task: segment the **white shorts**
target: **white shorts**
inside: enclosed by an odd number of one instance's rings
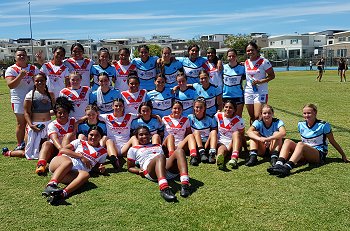
[[[22,102],[20,103],[11,103],[12,109],[15,114],[24,114],[24,103]]]
[[[246,93],[245,92],[244,97],[245,104],[251,104],[260,103],[262,104],[267,103],[268,99],[268,94],[252,93],[254,94],[250,93]]]
[[[27,159],[38,159],[39,157],[39,150],[41,142],[43,139],[47,139],[47,127],[51,120],[50,121],[38,122],[33,122],[34,125],[43,124],[45,125],[45,128],[42,130],[38,132],[33,131],[27,124],[26,130],[27,132],[27,140],[25,148],[25,155]]]

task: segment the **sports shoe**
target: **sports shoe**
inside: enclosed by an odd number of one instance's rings
[[[35,173],[39,175],[39,176],[45,174],[46,172],[46,166],[39,164],[41,165],[37,165],[36,168]]]
[[[166,188],[160,191],[161,198],[162,196],[166,201],[171,202],[176,200],[176,197],[169,187]]]
[[[291,169],[287,166],[285,165],[281,165],[277,168],[276,169],[279,177],[280,176],[285,177],[285,176],[289,176],[290,174]]]
[[[223,155],[217,155],[216,163],[219,170],[225,170],[226,168],[225,163],[225,159]]]
[[[24,141],[19,145],[13,150],[24,150],[25,148],[25,142]]]
[[[236,158],[232,158],[228,163],[228,165],[230,165],[232,169],[238,168],[238,160]]]
[[[200,154],[202,164],[203,163],[208,163],[209,159],[207,155],[204,153],[205,154]]]
[[[10,152],[8,148],[7,147],[3,147],[2,150],[2,155],[6,156],[10,156]]]
[[[199,164],[198,157],[196,156],[191,156],[190,159],[190,165],[194,166],[198,166]]]
[[[253,166],[257,164],[257,155],[250,155],[250,157],[248,161],[247,161],[245,165],[249,167]]]
[[[215,155],[216,154],[209,154],[208,162],[211,164],[214,164],[216,162]]]
[[[109,158],[111,163],[114,168],[114,169],[119,170],[120,169],[120,165],[119,160],[116,156],[110,156],[110,158]]]
[[[49,197],[52,193],[62,192],[62,189],[56,185],[50,185],[46,186],[46,187],[42,193],[42,197],[43,196]]]
[[[52,192],[48,198],[47,196],[47,202],[51,205],[58,205],[60,201],[64,198],[63,194],[63,190],[61,188],[61,190],[56,192]]]
[[[189,196],[190,194],[190,186],[187,184],[182,184],[181,186],[180,195],[181,197],[185,197],[185,198]]]
[[[272,175],[286,176],[290,175],[290,168],[288,166],[279,164],[274,165],[276,166],[272,166],[267,169],[268,172]]]
[[[271,166],[275,166],[278,158],[276,157],[271,157],[270,164],[271,162]]]

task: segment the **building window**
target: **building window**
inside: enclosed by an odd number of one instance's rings
[[[281,41],[281,45],[283,45],[283,41]]]
[[[321,42],[321,40],[314,40],[314,42]]]
[[[333,40],[331,40],[329,41],[328,42],[329,45],[333,44]]]
[[[346,57],[347,55],[347,49],[337,49],[337,57]]]
[[[298,39],[291,39],[290,42],[292,44],[298,44]]]
[[[350,41],[350,37],[347,37],[347,41]]]
[[[342,42],[346,40],[345,37],[339,37],[338,40],[340,42]]]

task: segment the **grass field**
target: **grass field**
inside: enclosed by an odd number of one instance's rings
[[[34,174],[36,161],[30,161],[23,159],[0,157],[0,230],[173,230],[349,230],[350,224],[349,214],[350,210],[350,165],[342,163],[339,154],[330,146],[329,158],[324,166],[313,169],[307,165],[294,169],[292,176],[285,178],[278,178],[270,175],[265,171],[269,164],[268,160],[260,159],[259,165],[249,168],[243,165],[243,159],[240,160],[240,169],[226,172],[218,171],[214,165],[201,165],[197,167],[189,167],[191,183],[195,191],[188,199],[180,198],[178,203],[167,203],[159,196],[158,185],[125,171],[117,174],[112,172],[107,176],[92,177],[89,183],[75,195],[67,199],[65,205],[51,207],[40,194],[50,177],[40,177]],[[350,158],[350,125],[348,121],[350,90],[350,83],[340,83],[335,71],[327,71],[321,83],[315,82],[316,72],[278,72],[276,79],[270,82],[269,102],[275,109],[275,116],[283,120],[287,129],[287,137],[298,138],[297,123],[301,118],[302,105],[309,102],[316,103],[319,109],[318,118],[330,122],[336,139]],[[0,147],[7,146],[11,148],[15,147],[15,121],[9,103],[9,92],[4,80],[0,80],[0,110],[3,114],[0,118]],[[179,183],[171,183],[175,189],[179,189]],[[244,118],[249,121],[245,113]],[[110,169],[112,165],[106,165]]]

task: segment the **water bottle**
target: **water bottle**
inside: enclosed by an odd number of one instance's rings
[[[254,93],[257,93],[258,92],[258,88],[257,85],[253,85],[253,83],[254,79],[251,79],[251,83],[252,87]]]
[[[38,124],[37,127],[38,129],[43,130],[45,128],[45,124]]]

